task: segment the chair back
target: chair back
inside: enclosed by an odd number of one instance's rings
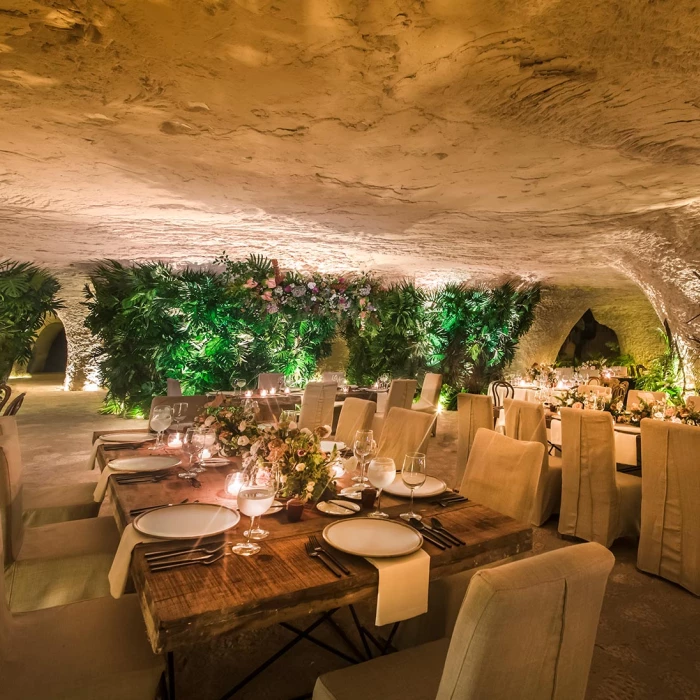
[[[8,405],[5,411],[4,416],[15,416],[19,411],[23,403],[26,393],[21,393]]]
[[[700,396],[690,396],[686,398],[686,406],[692,410],[700,412]]]
[[[308,382],[303,394],[299,421],[299,427],[313,430],[320,426],[326,425],[331,426],[333,421],[333,411],[337,386],[335,382]]]
[[[494,407],[499,408],[503,407],[503,401],[507,398],[514,398],[515,394],[515,391],[513,386],[507,382],[503,381],[496,381],[491,384],[490,390],[492,394],[494,402]]]
[[[621,403],[624,405],[630,386],[628,380],[621,380],[616,385],[612,387],[611,403]]]
[[[8,401],[12,393],[12,389],[9,385],[2,383],[0,386],[0,412]]]
[[[555,370],[556,374],[559,379],[568,379],[573,377],[574,371],[573,367],[560,367]]]
[[[405,455],[411,452],[419,452],[426,453],[428,440],[435,416],[431,414],[414,411],[403,408],[392,408],[389,412],[385,421],[381,436],[378,443],[377,456],[393,458],[398,471],[402,468]]]
[[[461,485],[474,438],[478,429],[483,428],[489,430],[494,430],[494,420],[493,399],[489,396],[464,393],[459,393],[457,397],[457,418],[458,422],[457,429],[458,433],[457,440],[457,465],[454,483],[454,487],[458,489]]]
[[[331,382],[335,383],[338,387],[342,386],[345,380],[345,372],[341,371],[326,371],[322,373],[322,382]]]
[[[652,403],[658,401],[666,401],[668,397],[665,392],[640,390],[636,389],[630,389],[627,395],[627,407],[629,408],[639,403],[640,399],[643,400],[647,403]]]
[[[23,472],[19,439],[16,422],[14,417],[5,416],[0,418],[0,523],[4,534],[5,566],[11,564],[18,556],[22,545],[24,532],[22,519],[23,511],[22,500]]]
[[[153,397],[151,404],[149,416],[149,424],[156,407],[167,405],[172,406],[177,403],[187,403],[188,406],[182,421],[184,423],[191,423],[197,415],[201,412],[205,405],[212,400],[205,395],[194,395],[190,396],[163,396]]]
[[[410,409],[411,407],[417,386],[417,380],[401,379],[394,379],[391,383],[386,402],[384,411],[387,416],[392,408]]]
[[[642,498],[641,525],[637,564],[640,569],[665,578],[681,585],[696,595],[700,595],[700,520],[698,513],[700,494],[700,427],[646,419],[641,421],[642,449]]]
[[[470,499],[517,520],[526,522],[530,520],[539,482],[544,448],[540,443],[514,440],[497,432],[481,428],[476,434],[459,492]]]
[[[372,427],[372,422],[376,409],[376,403],[358,398],[349,397],[344,400],[340,413],[335,434],[335,440],[344,442],[346,446],[351,448],[354,442],[355,435],[358,430],[370,430]]]
[[[262,373],[258,375],[257,382],[257,388],[262,389],[269,390],[273,388],[276,390],[280,389],[284,381],[284,373]]]
[[[182,396],[182,392],[181,385],[180,381],[171,378],[167,378],[167,396]]]
[[[612,366],[608,368],[612,373],[613,376],[620,378],[627,377],[628,375],[628,368],[625,366]]]
[[[426,373],[421,390],[420,401],[422,403],[424,402],[437,408],[443,381],[443,375],[436,373]]]
[[[479,570],[472,577],[453,632],[436,700],[513,700],[517,698],[531,700],[584,700],[600,613],[608,577],[614,564],[614,557],[608,550],[596,544],[589,543],[568,547],[493,568]]]
[[[613,422],[611,413],[600,411],[560,408],[562,436],[562,492],[559,525],[559,533],[610,546],[615,537],[620,505],[616,482],[616,464]]]
[[[588,379],[587,385],[592,386],[600,386],[601,382],[599,377],[592,377]]]
[[[589,384],[578,385],[577,390],[579,394],[594,394],[600,398],[607,399],[611,399],[612,395],[612,388],[608,386],[602,386],[598,384]]]

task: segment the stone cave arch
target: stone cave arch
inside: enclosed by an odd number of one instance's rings
[[[564,341],[557,356],[557,362],[561,364],[577,364],[602,357],[612,361],[620,355],[620,345],[618,337],[614,330],[598,322],[590,308],[589,308],[574,325]]]
[[[67,340],[64,326],[61,320],[57,319],[42,328],[34,344],[31,359],[26,370],[31,374],[46,372],[65,373],[67,362]]]

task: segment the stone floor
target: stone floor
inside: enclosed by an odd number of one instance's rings
[[[700,696],[700,600],[677,586],[635,570],[636,543],[621,540],[611,548],[617,560],[608,585],[595,648],[587,696],[588,700],[697,700]],[[60,377],[45,375],[40,379],[12,381],[13,388],[29,393],[18,417],[28,484],[58,483],[67,479],[95,479],[85,468],[93,430],[123,427],[126,421],[98,414],[103,393],[66,393],[59,390]],[[227,636],[208,646],[177,656],[179,700],[207,700],[218,697],[251,669],[292,637],[289,633],[276,627],[267,631]],[[309,692],[317,675],[342,665],[341,661],[322,650],[303,642],[236,697],[264,700],[285,700]],[[456,432],[454,415],[446,414],[440,420],[437,437],[431,441],[428,456],[434,474],[449,477],[454,465]],[[556,521],[534,531],[535,553],[570,545],[556,537]],[[129,428],[143,425],[144,421],[128,421]]]

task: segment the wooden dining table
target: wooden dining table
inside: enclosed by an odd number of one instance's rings
[[[189,648],[227,632],[265,627],[376,598],[378,586],[378,570],[363,558],[331,550],[351,573],[338,578],[304,551],[308,535],[322,536],[323,529],[338,518],[322,514],[312,504],[305,508],[301,522],[289,523],[285,510],[263,518],[262,524],[271,534],[261,542],[262,552],[252,557],[228,556],[210,566],[194,565],[153,573],[144,555],[150,551],[182,547],[182,540],[136,545],[132,556],[131,571],[134,587],[139,598],[151,647],[157,653]],[[430,579],[434,580],[528,552],[532,549],[532,530],[529,526],[479,504],[468,501],[446,507],[432,504],[430,499],[416,499],[417,510],[425,517],[438,516],[446,527],[467,544],[441,550],[425,540],[423,548],[430,556]],[[236,465],[234,459],[229,467],[208,469],[197,476],[202,488],[193,488],[190,482],[177,476],[178,468],[170,469],[168,478],[156,483],[120,484],[110,477],[108,491],[120,531],[133,520],[130,511],[139,508],[177,503],[185,499],[231,507],[235,504],[224,492],[225,475]],[[96,461],[101,469],[113,458],[149,455],[148,448],[107,451],[100,445]],[[381,507],[394,518],[407,510],[408,500],[384,494]],[[241,522],[222,537],[228,543],[240,542],[248,520],[243,516]],[[348,475],[341,480],[340,486],[350,483]]]

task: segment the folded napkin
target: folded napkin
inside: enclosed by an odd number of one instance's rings
[[[105,444],[104,441],[99,438],[94,441],[89,458],[88,457],[87,468],[89,470],[93,470],[95,467],[96,459],[99,446]]]
[[[93,501],[100,504],[104,499],[106,493],[109,477],[113,474],[124,474],[129,473],[122,470],[114,470],[108,464],[101,473],[95,489],[93,493]]]
[[[367,560],[379,570],[379,580],[375,624],[379,626],[401,621],[423,614],[428,611],[428,601],[430,556],[421,549],[407,556],[394,558],[367,558]]]
[[[108,576],[110,587],[110,592],[113,598],[119,598],[124,592],[129,574],[131,560],[133,549],[137,544],[144,543],[162,542],[162,539],[148,536],[138,532],[130,523],[124,530]]]

